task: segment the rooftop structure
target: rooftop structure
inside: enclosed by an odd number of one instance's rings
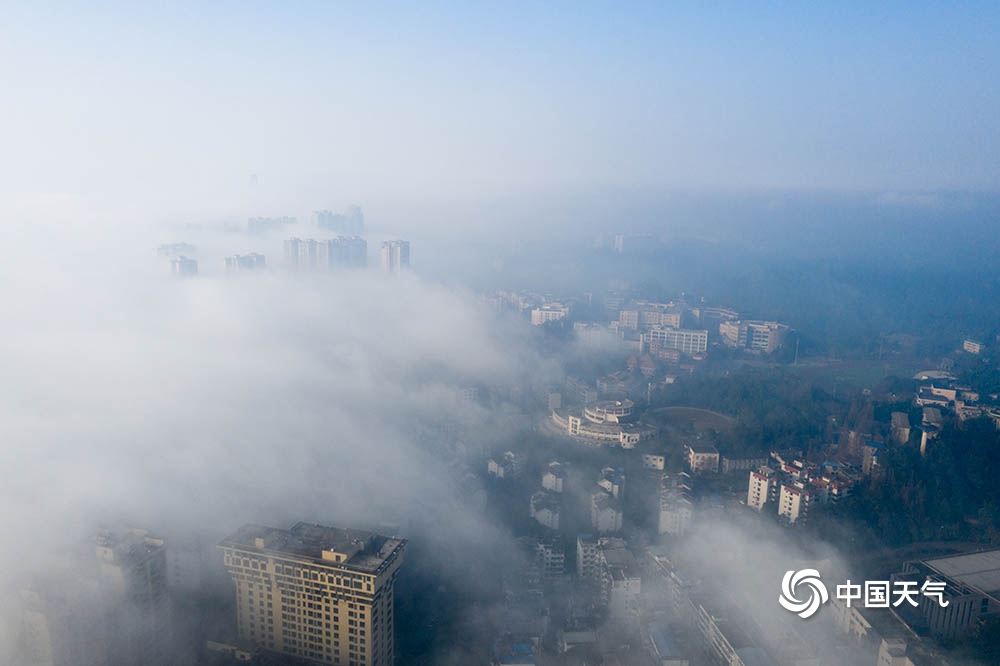
[[[599,402],[584,408],[584,416],[591,422],[600,424],[605,423],[622,423],[631,420],[633,413],[634,404],[631,400],[625,399],[623,400],[612,400]]]
[[[904,566],[903,571],[892,576],[893,581],[911,581],[920,587],[927,580],[945,583],[944,598],[949,604],[943,608],[936,600],[921,596],[919,605],[915,608],[908,606],[900,610],[900,615],[914,628],[927,631],[938,638],[949,639],[959,638],[971,632],[986,618],[1000,614],[1000,550],[990,550],[926,560],[909,562]]]
[[[325,664],[389,664],[393,663],[394,637],[393,590],[406,542],[402,539],[382,536],[363,530],[329,527],[301,522],[286,530],[248,524],[218,544],[236,589],[237,625],[240,639],[267,651],[289,655]]]

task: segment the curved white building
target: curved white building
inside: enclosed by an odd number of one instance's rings
[[[584,408],[584,416],[591,422],[600,424],[609,423],[617,424],[631,419],[633,412],[634,405],[631,400],[625,399],[620,401],[614,400],[604,401],[588,406]]]

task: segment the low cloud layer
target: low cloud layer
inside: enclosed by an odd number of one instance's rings
[[[293,275],[274,268],[264,272],[172,279],[152,250],[152,236],[94,248],[25,232],[19,239],[27,261],[12,257],[5,266],[5,342],[0,358],[6,376],[0,408],[1,528],[9,536],[3,557],[2,588],[15,591],[28,573],[59,561],[59,553],[87,538],[100,523],[145,525],[155,531],[189,530],[221,534],[246,520],[283,525],[299,519],[347,525],[405,524],[414,517],[442,525],[441,532],[424,538],[488,543],[497,537],[459,503],[456,473],[448,465],[455,439],[477,439],[464,445],[486,445],[509,432],[488,410],[461,400],[457,390],[467,386],[490,388],[503,401],[510,386],[546,372],[518,327],[491,324],[489,312],[471,295],[427,283],[415,275],[387,277],[373,270],[331,275]],[[449,437],[435,430],[442,421],[453,424]]]

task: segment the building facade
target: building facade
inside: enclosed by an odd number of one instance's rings
[[[384,241],[381,247],[381,266],[383,271],[387,273],[397,273],[406,270],[410,267],[410,245],[409,241],[401,240]]]
[[[240,639],[268,651],[340,666],[391,666],[394,661],[394,621],[393,594],[406,540],[381,536],[370,532],[299,523],[287,530],[248,524],[220,543],[225,565],[236,588],[237,627]]]
[[[654,327],[640,336],[640,348],[645,351],[654,345],[660,349],[675,350],[690,356],[698,356],[706,353],[708,342],[708,331]]]

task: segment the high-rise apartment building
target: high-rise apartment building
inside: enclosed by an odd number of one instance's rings
[[[367,243],[363,238],[355,237],[341,237],[325,240],[291,238],[284,241],[284,253],[285,263],[290,267],[306,271],[316,269],[357,268],[364,267],[367,263]]]
[[[383,272],[396,273],[409,268],[410,262],[410,246],[409,241],[401,240],[394,240],[390,241],[384,241],[381,248],[381,261]]]
[[[121,534],[103,531],[97,537],[96,552],[99,569],[99,584],[101,607],[108,630],[108,663],[126,666],[144,666],[170,663],[172,628],[168,587],[166,545],[162,539],[151,537],[145,530],[133,529]]]
[[[237,626],[240,638],[266,650],[339,666],[392,666],[394,657],[394,626],[393,593],[406,541],[365,531],[299,523],[287,530],[251,525],[245,526],[218,544],[236,588]]]
[[[171,258],[170,265],[171,274],[179,276],[188,277],[197,275],[198,271],[198,264],[196,260],[183,256]]]
[[[265,255],[257,253],[251,253],[246,255],[235,255],[224,258],[224,267],[227,272],[236,272],[248,270],[263,269],[266,265]]]
[[[328,268],[332,269],[344,267],[356,268],[363,267],[367,264],[367,242],[362,238],[357,236],[347,237],[340,236],[326,241],[320,241],[318,263],[321,268]]]
[[[359,235],[364,233],[364,216],[360,208],[356,206],[353,206],[343,213],[335,213],[329,210],[320,210],[314,211],[315,221],[320,228],[330,230],[342,234]]]

